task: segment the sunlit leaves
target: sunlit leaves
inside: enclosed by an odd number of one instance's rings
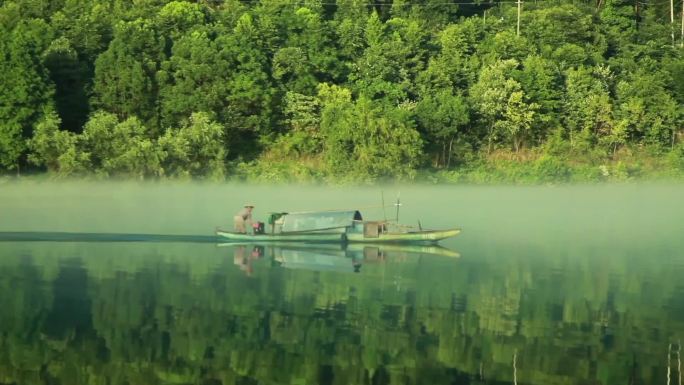
[[[70,165],[66,158],[72,156],[68,154],[75,152],[76,135],[68,131],[60,131],[60,119],[54,111],[47,110],[36,126],[33,137],[29,144],[32,152],[28,159],[36,165],[45,165],[49,171],[59,173],[70,173],[74,167]]]
[[[502,140],[510,144],[517,152],[525,141],[529,136],[532,121],[539,106],[535,103],[529,103],[525,101],[521,84],[513,78],[513,72],[518,64],[515,60],[506,60],[497,62],[483,69],[478,80],[471,89],[471,93],[475,107],[487,126],[487,135],[488,145],[491,149],[492,144]]]
[[[640,71],[629,76],[628,81],[621,81],[617,86],[617,93],[619,104],[617,115],[631,138],[636,139],[645,139],[650,142],[664,146],[669,146],[673,145],[676,127],[680,125],[684,117],[681,109],[666,90],[664,86],[663,77]]]
[[[178,128],[168,129],[164,135],[159,138],[159,149],[163,152],[162,161],[164,172],[171,176],[198,177],[206,177],[214,179],[221,179],[224,175],[225,148],[223,127],[212,120],[207,113],[196,113],[191,115],[188,123]]]
[[[373,106],[370,100],[363,97],[356,101],[349,101],[335,105],[324,104],[321,121],[321,128],[323,132],[328,165],[333,172],[366,180],[392,176],[402,178],[410,178],[414,175],[421,150],[422,142],[410,118],[410,110],[389,107],[382,109]]]
[[[566,91],[564,103],[565,111],[565,125],[570,131],[571,140],[573,132],[581,131],[597,137],[609,133],[613,124],[613,109],[610,98],[609,89],[612,76],[608,68],[601,67],[592,69],[581,67],[575,70],[566,71]]]
[[[93,115],[86,125],[77,145],[78,150],[87,155],[88,163],[85,169],[94,169],[96,173],[101,173],[107,176],[116,175],[128,175],[136,177],[153,176],[159,173],[159,156],[156,151],[152,151],[152,141],[145,137],[146,129],[140,121],[134,117],[119,121],[115,115],[100,112]]]
[[[113,114],[100,111],[95,113],[86,124],[84,131],[80,136],[67,131],[59,130],[59,120],[54,112],[47,111],[37,126],[35,135],[31,142],[31,161],[36,164],[45,166],[59,176],[82,175],[92,172],[102,177],[119,177],[152,178],[163,176],[172,177],[186,177],[221,179],[224,175],[225,167],[225,144],[223,127],[215,122],[205,113],[193,113],[187,123],[179,127],[168,129],[159,139],[152,139],[147,136],[148,129],[135,117],[121,121]]]

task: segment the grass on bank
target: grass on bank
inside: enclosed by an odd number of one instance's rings
[[[403,178],[381,177],[370,175],[360,168],[344,175],[333,173],[322,156],[282,156],[276,151],[267,151],[258,159],[248,162],[236,162],[228,165],[224,176],[219,180],[208,178],[214,181],[235,181],[253,183],[320,183],[343,184],[367,184],[387,182],[406,182],[452,184],[515,184],[524,185],[547,184],[616,182],[672,180],[684,180],[684,142],[667,151],[654,147],[640,146],[624,147],[611,154],[597,149],[579,150],[548,146],[518,151],[498,150],[488,153],[469,153],[456,158],[451,168],[429,167],[416,170]],[[123,174],[109,176],[93,173],[63,176],[57,173],[43,172],[33,172],[19,177],[44,178],[50,179],[141,180],[139,176]],[[148,180],[188,180],[194,177],[187,176],[144,178]],[[16,173],[0,176],[0,182],[8,182],[18,177]]]
[[[429,168],[417,170],[412,181],[428,183],[494,184],[498,183],[513,184],[586,183],[661,180],[675,180],[684,179],[684,145],[680,144],[670,151],[644,146],[624,147],[610,154],[597,150],[578,151],[544,147],[516,152],[505,150],[499,150],[489,153],[473,154],[450,168]],[[392,178],[373,178],[363,174],[362,169],[356,174],[342,176],[330,174],[323,159],[314,157],[289,157],[284,159],[268,152],[266,155],[252,162],[239,164],[229,171],[230,178],[251,182],[279,183],[284,182],[323,182],[359,183],[377,181],[392,181]]]

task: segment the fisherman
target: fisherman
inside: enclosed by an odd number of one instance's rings
[[[234,217],[234,227],[237,232],[242,233],[246,233],[246,225],[245,227],[246,221],[251,228],[252,212],[254,206],[250,204],[246,204],[243,209],[240,210]]]

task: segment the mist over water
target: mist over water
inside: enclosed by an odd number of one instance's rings
[[[596,241],[640,241],[652,236],[657,238],[675,236],[684,229],[684,206],[680,203],[684,185],[611,185],[547,187],[429,186],[342,187],[186,184],[75,183],[26,182],[0,185],[0,231],[52,231],[193,234],[211,234],[216,226],[230,227],[233,214],[248,202],[256,205],[255,218],[264,219],[269,211],[308,211],[334,209],[360,209],[366,218],[395,218],[394,207],[380,208],[382,191],[386,206],[391,206],[399,194],[401,200],[400,221],[417,225],[418,220],[426,227],[462,227],[465,235],[458,240],[464,242],[485,237],[492,241],[500,240],[535,243],[540,234]]]
[[[20,231],[192,235],[212,235],[216,226],[231,228],[233,214],[245,203],[255,204],[255,219],[265,220],[267,212],[359,208],[366,219],[394,218],[394,207],[381,209],[381,190],[388,206],[401,194],[400,222],[431,228],[462,227],[462,234],[441,244],[462,256],[458,258],[408,250],[374,250],[333,248],[309,250],[185,243],[0,242],[0,305],[4,310],[0,318],[0,383],[94,383],[108,379],[114,383],[328,383],[333,384],[378,383],[480,383],[570,384],[665,383],[668,371],[676,378],[679,343],[684,333],[684,224],[683,185],[618,185],[529,187],[421,186],[354,187],[54,182],[27,181],[0,185],[0,233]]]

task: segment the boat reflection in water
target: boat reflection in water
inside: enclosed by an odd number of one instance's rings
[[[227,248],[232,254],[234,263],[248,275],[252,275],[254,271],[254,264],[259,260],[269,260],[272,267],[292,269],[301,269],[319,271],[332,271],[346,273],[361,273],[363,264],[373,264],[389,262],[404,262],[410,259],[429,257],[439,257],[460,258],[460,253],[441,246],[427,245],[349,244],[345,245],[337,244],[268,243],[225,243],[218,246]]]

